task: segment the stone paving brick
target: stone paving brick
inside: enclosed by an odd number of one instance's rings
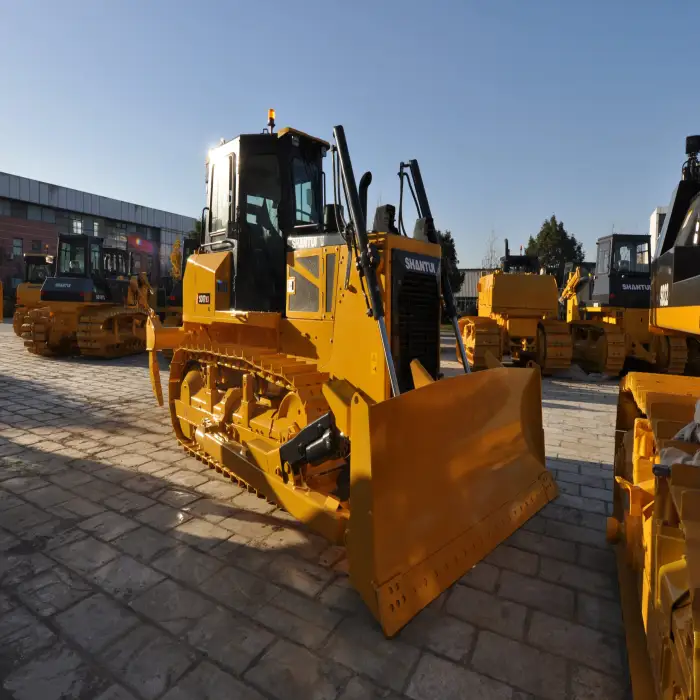
[[[45,624],[33,619],[29,623],[6,633],[0,632],[0,675],[6,675],[10,670],[20,666],[39,651],[51,646],[56,640],[56,636]]]
[[[578,550],[578,564],[586,568],[593,569],[616,576],[617,574],[615,555],[612,549],[604,550],[584,545],[579,545]]]
[[[320,653],[366,676],[380,684],[400,692],[404,685],[419,656],[419,651],[414,647],[398,639],[387,640],[375,622],[366,612],[364,615],[346,619],[336,629]]]
[[[513,534],[507,541],[510,545],[527,551],[552,557],[565,561],[574,562],[577,556],[575,544],[555,537],[551,537],[521,529]]]
[[[96,536],[105,541],[111,541],[131,530],[136,529],[139,525],[131,519],[112,511],[104,511],[79,524],[79,528]]]
[[[279,639],[253,668],[245,674],[244,679],[280,700],[306,700],[310,697],[320,700],[335,700],[339,692],[352,675],[347,669],[331,660],[320,658],[304,648]]]
[[[317,595],[335,576],[332,571],[287,554],[281,554],[274,558],[267,572],[271,580],[294,589],[310,597]]]
[[[103,652],[102,656],[108,668],[119,677],[122,682],[147,700],[153,700],[173,685],[192,665],[196,658],[193,652],[184,645],[171,639],[153,627],[141,626],[131,631]]]
[[[351,586],[347,578],[343,576],[333,581],[320,595],[319,600],[322,604],[332,609],[336,609],[345,613],[356,614],[364,611],[365,606],[357,591]]]
[[[128,601],[144,592],[163,579],[162,574],[128,556],[124,555],[109,562],[99,569],[89,574],[88,578],[100,587],[121,600]]]
[[[201,498],[201,494],[196,493],[179,489],[166,489],[157,495],[157,499],[170,506],[177,508],[183,508],[188,505]]]
[[[141,527],[128,533],[112,541],[112,544],[131,556],[142,561],[151,562],[178,544],[176,540],[148,527]]]
[[[384,689],[380,688],[361,676],[354,676],[348,683],[338,700],[399,700],[399,696]]]
[[[457,661],[461,661],[467,657],[472,648],[475,635],[475,628],[471,625],[456,618],[428,607],[422,611],[401,630],[400,636],[401,640]]]
[[[163,532],[170,530],[190,520],[191,516],[185,512],[164,504],[158,503],[134,514],[134,518],[140,522],[151,526]]]
[[[496,590],[500,573],[499,568],[483,561],[478,563],[468,571],[465,575],[461,577],[460,582],[487,592],[492,592]]]
[[[86,499],[79,497],[73,497],[72,499],[61,504],[62,511],[71,513],[78,517],[89,517],[104,511],[104,507]]]
[[[96,695],[107,685],[106,681],[94,673],[78,654],[63,644],[55,644],[46,651],[38,655],[8,675],[3,682],[3,688],[18,700],[76,700]]]
[[[565,523],[603,532],[606,530],[606,523],[607,517],[602,514],[586,512],[578,509],[566,506],[561,506],[556,503],[549,503],[542,512],[545,517],[560,521]]]
[[[481,631],[478,637],[471,664],[475,670],[546,699],[551,700],[560,700],[566,696],[567,668],[565,660],[521,643],[487,631]]]
[[[240,615],[234,614],[220,607],[211,610],[208,614],[201,616],[195,625],[186,635],[187,640],[192,646],[239,675],[243,673],[260,654],[275,640],[275,636],[255,623]]]
[[[222,563],[213,558],[184,545],[179,545],[162,555],[152,563],[155,568],[194,587],[199,587],[217,571],[222,567]],[[224,595],[223,590],[220,595]]]
[[[131,602],[132,609],[149,618],[173,634],[180,635],[207,615],[216,605],[195,592],[188,589],[172,580],[164,580]]]
[[[98,593],[83,600],[54,618],[57,625],[74,641],[87,650],[95,652],[100,650],[139,623],[138,618],[105,596]]]
[[[23,499],[8,492],[0,490],[0,511],[7,510],[23,504],[26,502]]]
[[[504,544],[497,546],[485,559],[485,562],[499,567],[512,570],[522,574],[533,576],[538,572],[538,556],[532,553]]]
[[[29,528],[47,521],[52,517],[43,510],[32,505],[24,503],[0,512],[0,526],[16,534],[23,534]]]
[[[203,661],[164,696],[162,700],[264,700],[263,696],[234,677],[222,671],[211,663]]]
[[[139,474],[121,483],[126,489],[144,494],[151,494],[156,491],[162,490],[163,485],[161,480],[150,476],[146,474]]]
[[[616,598],[616,583],[609,575],[596,571],[592,571],[576,565],[557,561],[542,556],[540,574],[543,579],[562,584],[583,591],[610,598]]]
[[[574,592],[564,587],[552,584],[537,578],[521,575],[515,572],[504,571],[502,575],[498,594],[503,597],[566,619],[573,619],[575,599]]]
[[[572,675],[572,700],[599,700],[603,698],[607,700],[627,700],[631,697],[626,684],[606,675],[582,666],[576,666]]]
[[[622,667],[620,640],[616,637],[596,631],[584,626],[572,623],[535,611],[532,618],[528,635],[528,641],[541,648],[611,674],[621,673]]]
[[[203,495],[218,499],[229,500],[243,492],[242,488],[230,482],[216,479],[212,479],[196,487],[195,490]]]
[[[447,612],[478,627],[485,628],[512,637],[520,639],[524,633],[525,621],[527,609],[523,606],[484,592],[458,585],[450,592],[446,605]]]
[[[119,685],[111,685],[106,691],[99,695],[95,700],[136,700],[136,697]]]
[[[71,492],[63,489],[58,486],[52,484],[45,487],[32,490],[23,494],[25,499],[36,505],[44,508],[56,505],[72,499],[75,495]]]
[[[512,700],[512,689],[504,684],[426,653],[420,660],[405,694],[416,700],[463,700],[467,698],[471,700]]]
[[[24,582],[17,586],[16,593],[22,601],[36,613],[41,616],[49,616],[68,608],[89,595],[93,592],[90,586],[79,577],[63,567],[56,566]]]
[[[20,543],[0,556],[0,584],[6,587],[15,585],[21,581],[28,579],[50,568],[53,564],[51,560],[43,554],[29,549],[25,549],[24,543]]]
[[[590,627],[606,632],[623,635],[624,633],[621,610],[619,604],[615,602],[595,596],[589,595],[585,593],[579,593],[577,604],[577,621]]]
[[[232,502],[235,507],[262,514],[271,513],[276,507],[264,499],[259,497],[255,494],[246,491],[235,497]]]
[[[182,541],[191,546],[204,551],[208,551],[212,549],[223,541],[231,537],[231,532],[228,530],[198,518],[193,518],[171,530],[170,535],[175,538]]]
[[[605,548],[609,546],[605,539],[605,532],[598,530],[593,530],[586,528],[567,524],[554,520],[548,519],[546,526],[546,533],[553,538],[559,538],[567,540],[573,543],[578,543]]]
[[[232,567],[225,567],[206,580],[201,586],[201,591],[215,599],[225,606],[246,614],[251,615],[258,609],[269,602],[278,594],[280,589],[264,579]],[[217,568],[221,566],[217,563]]]
[[[141,494],[135,493],[122,489],[120,493],[105,498],[103,502],[108,507],[122,514],[132,514],[137,511],[141,511],[155,504],[155,501]]]
[[[70,568],[81,573],[86,573],[103,565],[114,558],[119,554],[117,550],[91,537],[87,537],[78,541],[53,550],[51,555]]]

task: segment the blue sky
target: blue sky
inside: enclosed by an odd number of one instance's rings
[[[373,170],[369,205],[398,201],[397,165],[401,159],[419,158],[437,225],[454,231],[462,265],[479,265],[491,230],[517,248],[553,213],[583,242],[589,259],[594,255],[596,238],[611,231],[646,232],[653,207],[666,204],[678,179],[687,134],[700,132],[700,94],[696,87],[697,49],[692,32],[700,23],[700,3],[682,0],[671,3],[597,0],[385,1],[208,2],[0,0],[0,169],[196,217],[203,206],[204,156],[217,139],[262,129],[268,107],[276,108],[279,126],[289,125],[330,140],[333,124],[344,124],[356,171]]]

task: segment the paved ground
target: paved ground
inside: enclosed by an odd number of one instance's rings
[[[144,356],[111,362],[45,360],[27,355],[7,323],[0,325],[0,679],[0,697],[43,700],[58,698],[209,700],[410,698],[420,700],[567,698],[581,700],[626,698],[624,644],[612,553],[604,542],[605,517],[610,510],[612,441],[616,384],[556,380],[543,383],[548,459],[562,494],[406,627],[395,640],[386,641],[343,575],[326,566],[337,554],[325,542],[217,476],[177,448],[164,410],[153,406]]]

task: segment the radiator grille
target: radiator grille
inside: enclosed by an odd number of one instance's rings
[[[414,388],[410,367],[410,361],[417,358],[435,380],[439,370],[439,343],[440,303],[438,283],[436,276],[407,271],[396,281],[394,297],[392,328],[393,351],[401,392]]]

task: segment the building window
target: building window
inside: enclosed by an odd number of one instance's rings
[[[53,209],[46,208],[42,208],[42,221],[49,223],[55,223],[55,213]]]
[[[93,228],[93,232],[94,236],[99,236],[99,223],[98,221],[94,221]]]
[[[22,239],[13,239],[13,243],[12,254],[13,259],[22,257],[23,251],[23,243]]]
[[[27,217],[29,220],[42,221],[42,214],[41,207],[34,205],[29,204],[27,211]]]
[[[83,223],[81,219],[74,219],[73,222],[73,234],[79,235],[78,234],[83,234]]]
[[[4,199],[0,199],[0,216],[11,216],[11,204],[9,200]]]
[[[32,242],[31,246],[32,252],[38,252],[40,253],[42,249],[42,244],[40,240],[32,240]]]

